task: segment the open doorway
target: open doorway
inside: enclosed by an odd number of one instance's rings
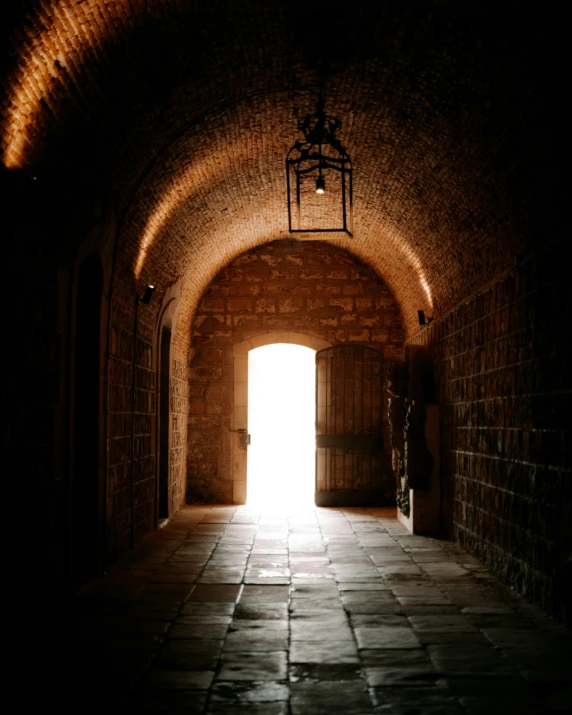
[[[252,442],[248,448],[247,479],[247,503],[254,506],[299,508],[312,506],[315,487],[315,350],[299,345],[278,343],[257,348],[249,351],[248,368],[248,424]]]

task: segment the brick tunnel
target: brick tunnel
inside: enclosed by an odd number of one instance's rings
[[[0,138],[5,279],[11,300],[5,354],[2,442],[11,518],[7,534],[11,609],[42,617],[14,625],[14,683],[25,682],[31,637],[50,663],[42,696],[93,712],[318,713],[331,711],[415,713],[568,712],[570,699],[571,507],[569,277],[558,167],[565,138],[556,101],[566,104],[561,37],[563,3],[549,1],[538,13],[504,0],[494,7],[451,2],[295,1],[23,0],[4,9]],[[249,354],[271,344],[301,345],[316,352],[315,503],[307,507],[254,509],[249,502]],[[328,177],[324,196],[302,193],[317,233],[295,232],[285,160],[322,103],[351,164],[351,231],[328,232],[348,194]]]

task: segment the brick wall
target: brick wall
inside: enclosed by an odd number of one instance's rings
[[[110,349],[108,369],[108,414],[107,511],[108,545],[111,553],[116,554],[128,547],[130,540],[130,501],[129,484],[131,476],[131,394],[133,339],[132,330],[114,324],[110,332]]]
[[[157,329],[157,318],[161,295],[155,295],[149,305],[139,304],[135,361],[135,402],[133,484],[131,484],[132,430],[133,329],[136,287],[120,273],[113,293],[110,335],[108,419],[108,502],[107,509],[108,551],[112,560],[129,548],[132,537],[135,543],[145,534],[154,529],[156,524],[157,454],[156,354],[154,347]],[[171,514],[183,505],[186,480],[186,451],[188,380],[188,360],[186,352],[179,342],[173,340],[171,355],[170,404],[172,426],[169,483],[169,504]]]
[[[154,504],[156,484],[156,466],[154,430],[155,426],[155,375],[152,356],[153,324],[152,308],[140,304],[135,352],[135,395],[133,403],[132,383],[133,379],[134,319],[135,289],[126,282],[119,282],[112,298],[112,315],[110,333],[108,421],[108,543],[111,556],[115,558],[129,547],[132,536],[135,541],[154,527]],[[136,412],[132,426],[132,409]],[[134,440],[132,444],[132,428],[134,432]]]
[[[242,255],[217,275],[204,295],[193,321],[189,388],[188,501],[232,501],[231,456],[231,424],[234,395],[232,346],[261,333],[292,331],[312,336],[332,344],[351,342],[379,348],[386,363],[403,359],[403,332],[397,306],[388,288],[372,270],[345,251],[325,243],[285,240],[271,243]],[[394,489],[388,453],[384,465],[388,489]],[[388,425],[384,424],[385,444],[389,444]]]
[[[179,356],[171,356],[171,371],[170,390],[172,431],[171,433],[170,472],[169,478],[170,488],[169,494],[170,504],[169,514],[177,511],[185,502],[187,478],[187,431],[189,388],[189,371],[187,360]],[[172,349],[176,352],[176,345]]]
[[[566,288],[564,256],[554,251],[528,261],[431,325],[415,342],[427,342],[432,348],[439,385],[442,422],[442,475],[445,492],[445,520],[456,541],[487,564],[516,589],[550,611],[562,615],[567,591],[571,555],[572,487],[570,432],[571,421],[570,396],[572,382],[570,371],[570,291]]]

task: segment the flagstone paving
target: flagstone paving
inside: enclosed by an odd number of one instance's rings
[[[51,697],[68,711],[102,713],[242,713],[272,715],[364,714],[369,713],[445,715],[572,712],[572,643],[570,633],[496,580],[484,567],[450,542],[410,535],[396,520],[394,509],[312,509],[282,513],[270,510],[260,512],[244,507],[188,507],[177,513],[164,528],[151,535],[120,564],[77,596],[55,625]]]

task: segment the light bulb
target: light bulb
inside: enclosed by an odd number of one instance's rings
[[[316,193],[321,195],[325,193],[325,180],[324,178],[320,176],[316,181]]]

